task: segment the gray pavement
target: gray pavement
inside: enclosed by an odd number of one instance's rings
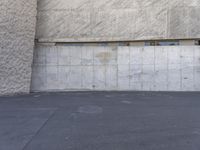
[[[0,150],[200,150],[200,93],[169,93],[161,92],[69,92],[67,93],[34,93],[29,95],[9,97],[0,97]]]

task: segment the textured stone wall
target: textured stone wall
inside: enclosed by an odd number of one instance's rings
[[[30,91],[31,71],[31,66],[33,58],[33,52],[35,33],[37,5],[37,0],[0,0],[0,95],[4,95],[20,93],[27,93]]]
[[[32,81],[32,91],[56,91],[79,90],[121,90],[154,91],[200,91],[200,46],[174,46],[164,47],[160,46],[156,47],[132,47],[120,46],[116,47],[108,46],[37,46],[35,51]]]
[[[175,39],[200,38],[200,0],[39,0],[38,5],[37,39],[40,41],[51,42],[51,41],[55,42],[60,41],[60,42],[95,41],[112,41],[135,40],[162,39]]]

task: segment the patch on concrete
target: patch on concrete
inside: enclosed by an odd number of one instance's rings
[[[83,106],[79,107],[78,111],[79,113],[92,114],[99,114],[103,112],[103,108],[99,107],[100,106],[89,105],[87,106]]]
[[[111,57],[111,53],[107,52],[104,52],[97,54],[96,57],[99,58],[100,62],[103,64],[108,64],[108,62],[109,62]]]

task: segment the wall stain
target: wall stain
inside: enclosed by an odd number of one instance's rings
[[[111,59],[112,54],[109,52],[102,52],[96,55],[96,56],[100,61],[102,64],[108,64]]]

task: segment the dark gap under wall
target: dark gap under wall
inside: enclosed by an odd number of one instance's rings
[[[36,40],[36,43],[40,45],[57,46],[187,46],[200,45],[200,40],[196,39],[198,40],[191,39],[183,40],[176,39],[178,40],[155,40],[137,41],[117,41],[109,42],[111,41],[99,42],[38,42],[38,40]]]

